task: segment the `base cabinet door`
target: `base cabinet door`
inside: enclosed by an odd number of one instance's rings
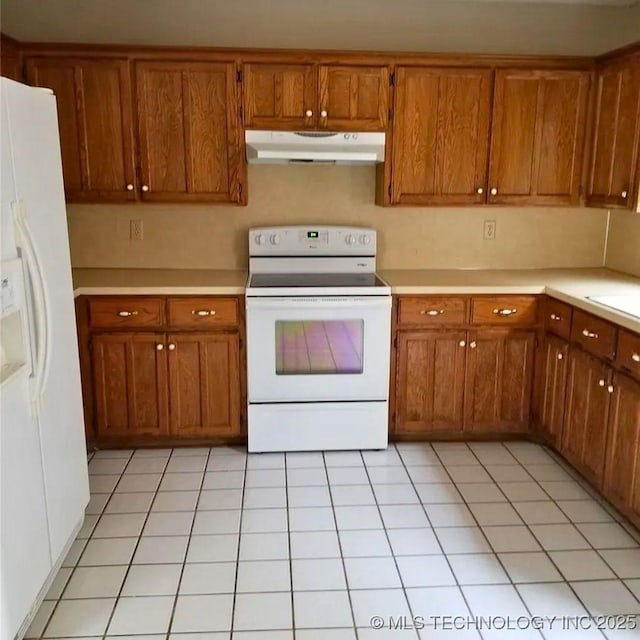
[[[431,331],[403,332],[398,334],[398,349],[396,397],[396,432],[404,433],[458,432],[462,430],[463,406],[464,372],[466,356],[466,331]]]
[[[529,428],[533,375],[535,336],[534,331],[502,330],[483,330],[469,333],[469,346],[466,371],[464,428],[471,431],[504,432],[524,432]]]
[[[238,435],[240,431],[240,391],[239,336],[235,333],[176,333],[168,335],[170,430],[172,436],[199,437],[205,438]]]
[[[609,390],[611,369],[604,363],[576,348],[570,351],[569,360],[565,418],[563,431],[561,452],[591,481],[598,487],[601,483],[604,469],[605,447],[607,440],[607,419],[610,396]]]
[[[627,376],[616,373],[613,378],[608,425],[608,439],[604,483],[604,493],[620,507],[628,509],[640,518],[640,469],[638,465],[640,454],[640,384]]]
[[[561,438],[564,416],[569,344],[563,340],[548,334],[542,341],[537,351],[537,367],[538,371],[534,407],[534,416],[536,427],[540,433],[549,443],[554,445],[558,444]]]
[[[92,360],[94,380],[96,432],[99,438],[108,439],[112,438],[121,439],[132,437],[166,435],[168,425],[167,402],[167,365],[164,333],[109,333],[94,336],[92,342]]]

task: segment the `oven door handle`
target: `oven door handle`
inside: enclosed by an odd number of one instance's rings
[[[333,308],[340,309],[354,308],[373,309],[390,309],[392,304],[391,296],[349,297],[337,297],[246,297],[246,309],[271,309],[275,310],[288,309],[312,309],[316,308],[329,309]]]

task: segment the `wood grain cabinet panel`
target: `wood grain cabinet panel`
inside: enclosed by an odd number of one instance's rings
[[[240,431],[240,385],[239,338],[238,334],[214,333],[175,333],[168,336],[170,427],[172,436],[200,437],[204,438],[239,435]]]
[[[636,516],[640,516],[640,384],[625,375],[616,373],[613,378],[613,388],[609,413],[607,453],[604,480],[604,492],[617,505],[635,512]]]
[[[490,158],[488,203],[493,204],[519,204],[566,205],[579,203],[585,122],[589,84],[589,72],[566,70],[496,70]]]
[[[67,201],[74,202],[96,202],[136,200],[131,102],[131,87],[128,61],[115,59],[88,60],[84,59],[46,57],[27,60],[27,76],[30,84],[53,89],[57,99],[64,182]]]
[[[136,67],[136,89],[142,182],[140,189],[142,199],[152,201],[192,201],[241,202],[243,198],[242,179],[244,164],[239,116],[239,104],[235,65],[230,63],[190,62],[137,62]]]
[[[535,397],[533,409],[535,425],[542,437],[550,444],[554,446],[560,444],[564,420],[565,398],[568,364],[569,343],[552,335],[548,335],[541,341],[536,354],[536,378]]]
[[[391,202],[395,204],[452,205],[485,203],[488,143],[490,115],[492,71],[486,69],[399,67],[396,71],[394,122],[392,141]]]
[[[460,432],[463,426],[463,409],[464,375],[466,355],[466,331],[456,331],[434,330],[435,331],[401,332],[398,339],[396,402],[396,432],[404,433]]]
[[[561,452],[592,482],[599,487],[601,483],[604,469],[605,447],[607,440],[607,419],[610,396],[608,389],[611,382],[611,369],[604,363],[577,348],[571,348],[569,356],[569,362],[565,417],[563,431]]]
[[[167,371],[166,350],[164,346],[164,334],[148,333],[114,333],[95,335],[92,340],[92,358],[95,400],[95,419],[97,436],[106,440],[114,438],[120,439],[139,436],[157,436],[166,434],[168,423],[167,390]]]
[[[312,64],[282,64],[250,63],[244,65],[244,123],[247,128],[268,129],[299,129],[314,128],[318,120],[317,107],[318,99],[316,66]]]
[[[531,331],[491,330],[470,331],[465,384],[465,411],[464,430],[492,432],[518,432],[525,431],[529,428],[533,377],[535,334]]]
[[[389,67],[328,65],[320,65],[319,70],[319,116],[318,121],[320,128],[332,130],[383,131],[387,128],[389,107]]]
[[[587,199],[588,204],[598,206],[635,207],[638,196],[638,147],[640,135],[640,61],[623,65],[616,64],[600,69],[597,76],[596,105],[596,120]]]

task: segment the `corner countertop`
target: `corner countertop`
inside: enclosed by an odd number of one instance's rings
[[[640,296],[640,278],[601,268],[592,269],[539,269],[493,270],[442,269],[424,270],[381,270],[380,275],[391,286],[393,295],[415,294],[547,294],[615,323],[640,333],[640,319],[592,301],[588,297],[607,295],[627,295]],[[74,295],[244,295],[248,273],[244,270],[137,269],[136,269],[73,269]]]

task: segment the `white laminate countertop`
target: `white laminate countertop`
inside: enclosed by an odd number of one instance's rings
[[[592,301],[588,297],[620,295],[640,296],[640,278],[601,268],[591,269],[466,270],[460,269],[412,270],[381,270],[380,275],[391,286],[393,294],[547,294],[634,331],[640,332],[640,319]],[[134,269],[73,269],[74,295],[244,295],[247,278],[246,270]]]

